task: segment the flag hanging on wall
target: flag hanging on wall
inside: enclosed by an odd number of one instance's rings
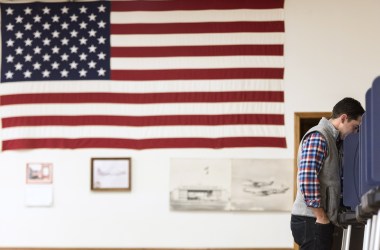
[[[284,100],[283,83],[284,67],[283,52],[284,30],[283,0],[173,0],[169,1],[120,1],[1,4],[1,67],[0,104],[2,150],[45,148],[118,148],[137,149],[160,148],[220,148],[243,147],[286,147],[284,123]]]

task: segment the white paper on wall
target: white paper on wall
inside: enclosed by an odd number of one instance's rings
[[[26,185],[25,190],[25,205],[30,207],[37,206],[48,207],[53,205],[53,185],[48,185],[44,184],[38,185],[39,184],[34,184],[32,185]]]

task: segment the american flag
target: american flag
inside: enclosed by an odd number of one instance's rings
[[[119,1],[1,4],[1,38],[2,44],[1,65],[0,104],[2,150],[45,148],[120,148],[137,149],[160,148],[218,148],[241,147],[285,147],[283,74],[284,70],[283,49],[284,31],[283,0],[172,0],[168,1]]]

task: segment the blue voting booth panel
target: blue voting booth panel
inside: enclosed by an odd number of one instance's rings
[[[377,77],[374,81],[372,87],[371,104],[371,118],[372,116],[371,125],[371,131],[369,137],[371,137],[371,144],[369,151],[371,151],[370,156],[371,154],[371,176],[372,180],[376,182],[377,186],[380,185],[380,77]]]
[[[350,207],[353,212],[355,210],[356,206],[360,204],[359,183],[359,133],[348,135],[344,141],[343,175],[343,203],[346,207]]]
[[[361,196],[371,188],[371,184],[367,178],[367,173],[369,169],[367,165],[366,148],[367,141],[366,140],[366,132],[365,134],[367,123],[367,117],[368,113],[366,112],[363,116],[361,125],[359,129],[359,195]]]
[[[371,124],[372,118],[372,87],[366,93],[366,112],[363,116],[361,125],[359,131],[359,143],[360,147],[359,151],[360,157],[359,163],[360,167],[360,171],[359,175],[360,181],[359,180],[360,185],[359,188],[361,196],[377,184],[375,180],[372,177],[371,170],[372,166],[371,151],[370,151],[372,140],[371,132],[372,122]]]
[[[380,170],[379,166],[380,160],[380,130],[379,132],[380,124],[380,76],[374,80],[371,88],[366,92],[366,112],[363,116],[362,123],[359,132],[359,186],[360,195],[364,194],[373,187],[380,186]]]

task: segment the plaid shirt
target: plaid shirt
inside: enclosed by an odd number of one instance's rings
[[[324,161],[328,154],[327,145],[326,139],[318,132],[313,132],[305,137],[302,146],[302,152],[299,167],[298,179],[301,193],[304,195],[305,202],[308,207],[312,207],[316,208],[320,207],[321,198],[320,189],[320,184],[319,180],[318,175],[323,165]]]

